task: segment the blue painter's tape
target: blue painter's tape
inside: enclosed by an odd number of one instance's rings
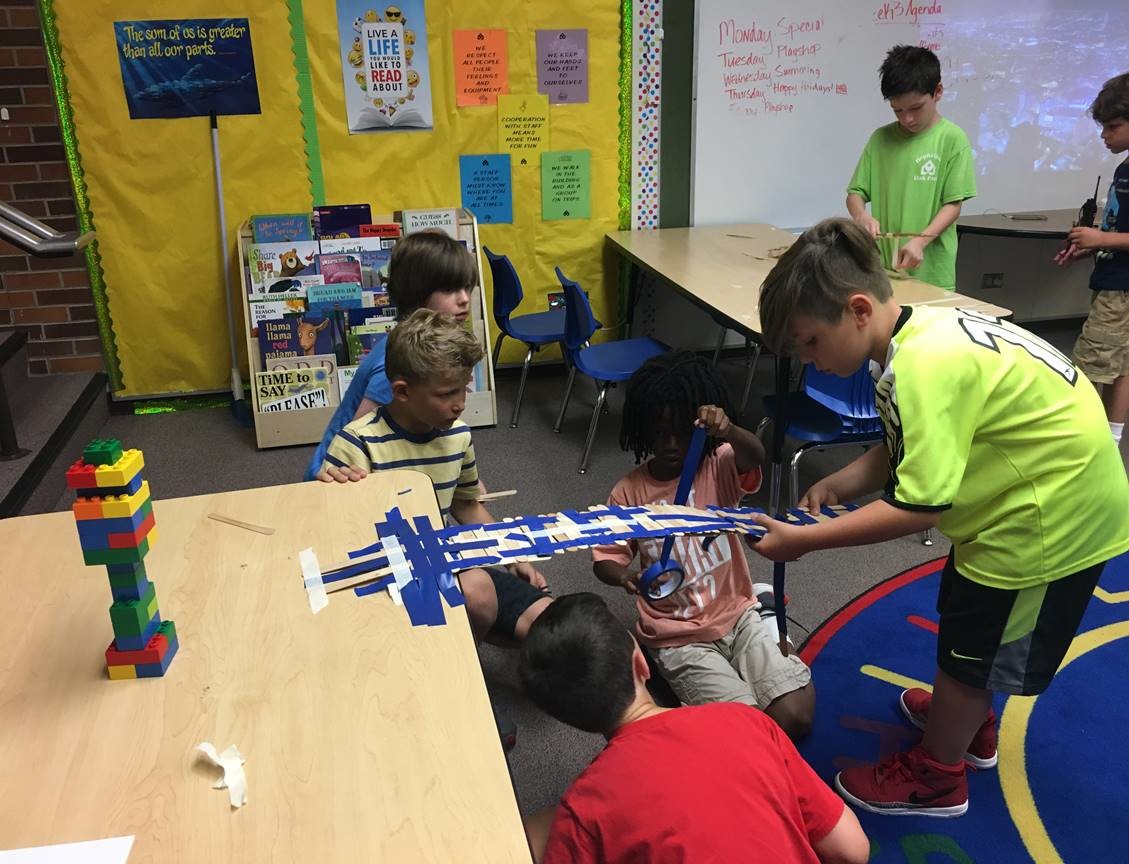
[[[653,563],[640,575],[639,586],[641,595],[649,602],[655,602],[671,595],[680,588],[684,580],[684,573],[681,567],[676,564],[661,560]],[[667,575],[667,580],[660,581],[660,577]]]
[[[796,508],[787,511],[787,521],[792,524],[807,525],[817,524],[817,520],[804,510]]]
[[[353,589],[356,596],[361,597],[376,593],[385,589],[395,581],[394,577],[388,576],[380,579],[373,583]]]

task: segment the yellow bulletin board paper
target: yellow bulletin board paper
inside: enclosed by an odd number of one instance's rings
[[[336,10],[334,0],[304,0],[302,7],[325,194],[324,203],[369,202],[382,218],[397,210],[445,207],[460,199],[459,154],[495,152],[498,139],[496,112],[461,109],[455,104],[453,30],[507,29],[514,49],[508,57],[509,89],[534,94],[537,86],[535,35],[537,29],[587,28],[589,36],[590,102],[546,108],[552,130],[541,149],[590,151],[591,218],[542,222],[539,156],[521,170],[513,159],[513,223],[479,226],[482,244],[509,256],[522,280],[525,299],[517,314],[547,310],[547,294],[561,290],[552,270],[558,264],[589,293],[597,318],[614,324],[619,290],[614,257],[605,251],[604,233],[618,229],[618,154],[620,10],[618,4],[586,4],[563,21],[557,4],[500,0],[426,4],[435,129],[350,137],[347,129]],[[113,20],[208,17],[226,13],[204,0],[88,0],[55,5],[76,130],[102,261],[125,396],[227,388],[229,376],[228,343],[208,118],[130,121],[119,75]],[[263,114],[219,118],[233,290],[241,290],[234,238],[241,222],[254,213],[302,212],[313,206],[286,1],[264,0],[237,10],[248,18]],[[501,361],[516,362],[525,354],[521,344],[506,339]]]
[[[505,30],[456,30],[453,34],[456,102],[458,106],[484,106],[496,104],[498,95],[509,92],[508,77],[507,34]]]
[[[520,166],[539,164],[539,155],[549,149],[549,107],[548,96],[541,94],[519,94],[498,96],[498,128],[499,152],[510,154],[513,162]]]

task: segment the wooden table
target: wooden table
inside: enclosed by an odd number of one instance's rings
[[[759,301],[760,286],[779,256],[775,253],[791,245],[797,236],[769,225],[755,224],[611,232],[606,235],[608,240],[635,265],[654,274],[674,289],[708,312],[724,326],[752,336],[760,336]],[[1008,316],[1009,310],[912,279],[891,279],[895,298],[904,305],[960,306],[999,316]]]
[[[108,681],[102,656],[112,635],[107,609],[111,601],[105,568],[84,566],[71,513],[0,520],[0,583],[5,603],[0,652],[0,850],[135,834],[130,862],[161,861],[529,862],[530,855],[464,610],[447,610],[447,626],[414,628],[386,594],[360,599],[349,593],[332,594],[329,607],[313,616],[301,580],[296,552],[312,545],[323,566],[373,540],[373,521],[394,505],[407,515],[439,516],[429,481],[419,473],[395,471],[348,485],[306,483],[162,501],[153,505],[159,536],[145,563],[156,586],[162,616],[175,620],[181,647],[165,679]],[[248,804],[233,811],[226,790],[211,789],[220,772],[193,752],[205,740],[223,750],[235,743],[246,759]],[[206,518],[211,512],[278,529],[269,537]]]

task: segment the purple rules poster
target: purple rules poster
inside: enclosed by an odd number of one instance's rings
[[[538,92],[548,95],[550,104],[588,103],[588,31],[584,29],[566,30],[537,30],[536,35],[538,79]]]

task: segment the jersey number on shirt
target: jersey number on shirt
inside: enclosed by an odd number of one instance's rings
[[[972,311],[962,309],[958,320],[961,326],[974,343],[998,352],[1000,349],[997,340],[1001,340],[1024,350],[1034,358],[1042,362],[1072,386],[1076,383],[1079,372],[1070,359],[1042,340],[1024,331],[1011,328],[997,318]]]

